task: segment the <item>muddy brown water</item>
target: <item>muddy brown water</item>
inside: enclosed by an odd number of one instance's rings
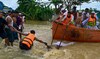
[[[75,43],[75,44],[64,47],[61,47],[58,51],[55,47],[55,46],[52,47],[53,49],[49,51],[47,50],[45,45],[35,41],[34,44],[33,48],[29,51],[24,51],[20,50],[18,46],[18,42],[14,42],[14,47],[4,47],[3,43],[0,44],[0,59],[100,59],[100,43]],[[50,45],[52,37],[51,29],[51,25],[33,25],[27,24],[26,23],[24,32],[28,32],[33,29],[36,31],[36,36],[40,39],[46,42],[48,42],[49,46]]]

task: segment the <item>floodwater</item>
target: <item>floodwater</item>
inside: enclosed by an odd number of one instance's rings
[[[18,42],[16,42],[18,41],[14,42],[14,47],[4,47],[3,43],[4,42],[0,43],[0,59],[100,59],[100,43],[76,43],[65,47],[61,47],[58,51],[55,47],[56,46],[52,46],[52,48],[49,52],[47,49],[45,45],[35,41],[34,44],[33,48],[29,51],[24,51],[20,50],[18,46]],[[33,29],[36,31],[36,37],[37,37],[42,40],[46,42],[50,45],[52,39],[51,26],[50,24],[46,25],[33,25],[27,24],[26,23],[24,32],[28,32]]]

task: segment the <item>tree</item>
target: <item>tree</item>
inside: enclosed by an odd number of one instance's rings
[[[20,11],[26,15],[28,19],[33,20],[50,20],[48,19],[52,18],[53,10],[52,12],[52,8],[51,10],[48,6],[45,6],[45,4],[43,5],[40,3],[38,3],[33,0],[18,0],[19,8],[18,6],[17,10]]]
[[[17,10],[25,14],[26,15],[28,19],[33,20],[50,20],[48,19],[52,18],[52,14],[54,13],[59,14],[60,11],[62,7],[62,5],[66,5],[66,8],[67,6],[70,11],[72,5],[78,5],[84,2],[88,2],[90,0],[51,0],[51,2],[50,3],[46,3],[42,2],[42,3],[35,2],[35,0],[18,0],[19,7],[15,10]],[[54,4],[55,8],[56,9],[51,9],[50,6],[52,4]],[[61,5],[61,6],[60,7],[60,5]]]

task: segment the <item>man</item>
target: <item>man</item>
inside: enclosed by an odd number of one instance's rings
[[[18,20],[16,19],[17,15],[17,13],[19,12],[15,11],[15,14],[13,18],[12,17],[13,21],[13,27],[17,29],[18,31],[18,27],[16,22]],[[17,32],[13,32],[14,38],[14,40],[18,40],[18,33]]]
[[[74,17],[74,22],[76,23],[78,15],[76,8],[78,7],[74,6],[72,12],[72,13]],[[75,23],[75,25],[76,25],[76,24]]]
[[[7,33],[5,31],[5,25],[8,26],[7,22],[3,19],[3,14],[4,13],[0,12],[0,37],[3,39],[5,39],[5,45],[8,46],[9,46],[9,41],[8,40]]]
[[[67,14],[67,10],[63,8],[62,8],[57,19],[55,20],[59,22],[60,22],[64,20],[65,19]]]
[[[77,21],[76,19],[75,24],[77,27],[81,27],[82,21],[82,12],[80,10],[79,13],[77,15]]]
[[[14,11],[10,11],[12,12],[9,12],[9,14],[6,18],[6,23],[7,21],[8,25],[12,26],[10,27],[6,26],[5,31],[6,29],[7,35],[7,36],[9,40],[10,45],[13,46],[14,39],[13,32],[15,28],[13,27],[13,23]]]
[[[92,12],[89,18],[88,17],[87,26],[88,29],[93,29],[97,30],[98,29],[96,25],[96,23],[98,19],[95,13],[96,12]]]
[[[22,32],[23,30],[23,25],[22,16],[21,18],[22,14],[21,13],[17,13],[17,18],[16,16],[17,21],[16,21],[18,28],[18,30]],[[21,34],[19,34],[19,38],[21,41],[22,37]]]
[[[62,24],[67,25],[72,24],[70,23],[74,24],[74,16],[70,13],[72,12],[68,12],[65,19],[62,20]]]
[[[35,37],[35,31],[33,30],[31,30],[30,33],[26,34],[24,34],[18,31],[17,32],[25,36],[27,36],[22,40],[21,40],[19,45],[20,49],[25,50],[30,50],[32,48],[34,40],[39,41],[41,43],[45,44],[46,45],[48,49],[52,47],[48,46],[48,44],[47,43],[40,40]]]
[[[86,25],[85,21],[89,18],[89,9],[87,8],[84,10],[86,11],[81,14],[83,15],[82,18],[83,16],[82,23],[82,27],[87,28]]]

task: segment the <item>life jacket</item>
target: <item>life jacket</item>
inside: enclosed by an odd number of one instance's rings
[[[28,48],[32,48],[31,47],[33,44],[34,38],[35,40],[35,35],[30,33],[29,32],[28,36],[27,36],[22,40],[22,44],[25,44]]]
[[[96,16],[95,14],[93,19],[90,15],[88,22],[88,25],[91,26],[95,26],[96,24]]]
[[[72,14],[70,18],[66,17],[66,19],[61,23],[67,25],[72,19]]]

